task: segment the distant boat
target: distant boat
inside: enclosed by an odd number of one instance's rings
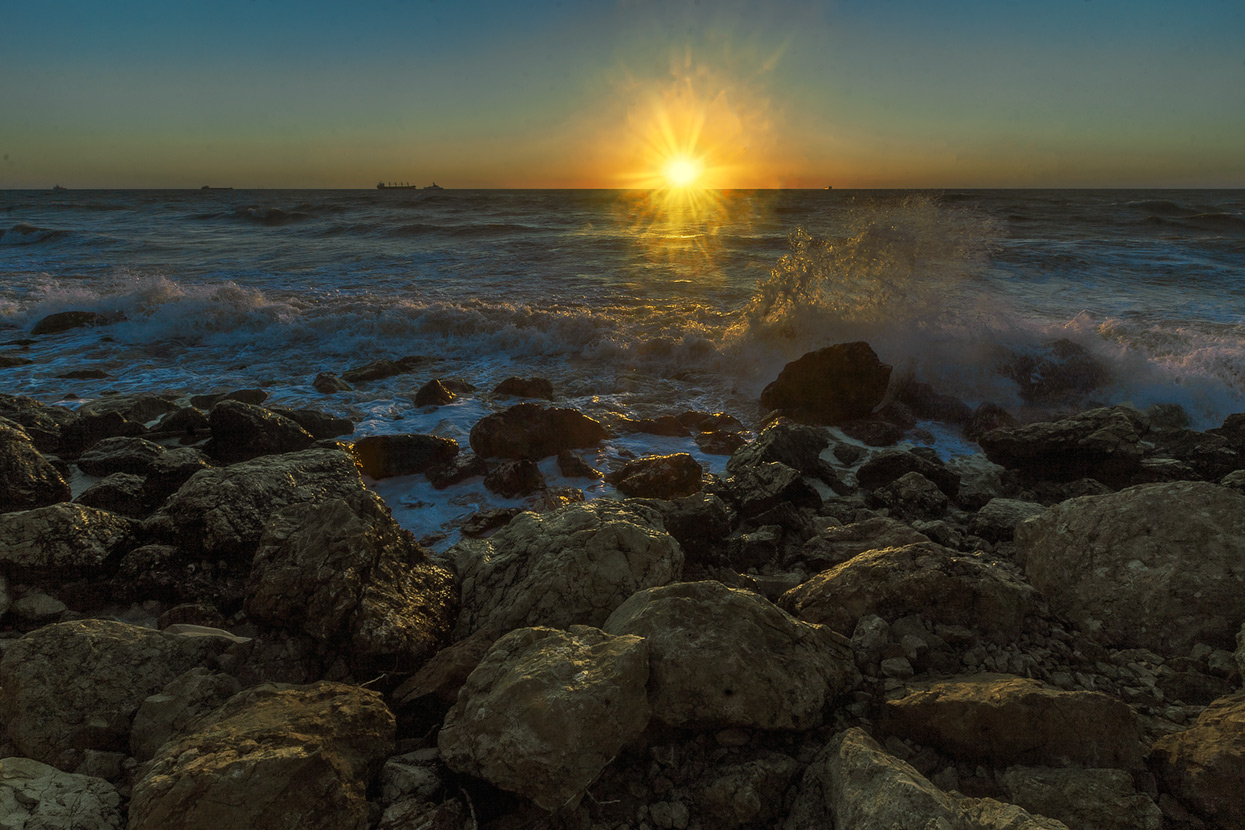
[[[213,190],[217,190],[230,191],[234,189],[233,187],[215,187],[207,185],[203,185],[200,189],[204,191]]]
[[[825,190],[831,190],[833,189],[832,186],[827,185],[825,188]]]
[[[379,182],[376,186],[378,190],[405,189],[410,189],[415,190],[419,189],[417,185],[412,185],[408,183],[391,183]]]
[[[439,186],[434,182],[428,187],[424,189],[429,190],[434,190],[439,191],[445,189]]]
[[[62,192],[68,189],[58,184],[52,188],[52,192]]]

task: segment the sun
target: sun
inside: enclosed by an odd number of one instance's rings
[[[669,186],[673,188],[689,188],[695,186],[700,178],[703,171],[703,164],[697,160],[683,155],[669,160],[664,167],[664,176]]]

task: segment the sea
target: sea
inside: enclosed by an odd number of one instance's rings
[[[262,387],[273,405],[315,408],[356,421],[356,436],[423,431],[453,438],[466,448],[471,424],[515,400],[491,395],[495,384],[510,376],[541,376],[553,382],[557,401],[607,421],[695,411],[727,411],[754,428],[763,417],[758,395],[788,360],[830,344],[864,339],[896,371],[974,404],[993,400],[1029,419],[1042,417],[999,367],[1058,338],[1074,341],[1107,368],[1110,380],[1081,403],[1181,404],[1195,429],[1210,428],[1245,407],[1245,190],[773,190],[759,191],[451,190],[126,190],[0,191],[0,356],[27,358],[31,363],[0,369],[0,390],[70,407],[109,394],[170,393],[189,395]],[[476,510],[526,502],[498,498],[474,480],[437,492],[419,476],[374,482],[402,523],[440,550],[457,540],[456,524]],[[638,454],[690,451],[712,472],[722,472],[726,457],[706,455],[689,439],[623,434],[584,456],[605,471]],[[311,386],[316,374],[418,355],[415,371],[326,396]],[[107,316],[109,324],[32,338],[31,328],[48,314],[86,310]],[[413,393],[433,378],[460,378],[475,388],[445,407],[415,407]],[[946,458],[977,449],[949,428],[929,423],[919,434]],[[613,493],[607,483],[563,479],[549,459],[541,465],[552,486],[574,486],[590,498]],[[61,377],[85,369],[102,372],[98,380]]]

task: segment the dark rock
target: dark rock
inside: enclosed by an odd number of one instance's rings
[[[0,513],[41,507],[68,500],[70,496],[70,489],[61,475],[38,451],[25,430],[12,421],[0,417]]]
[[[1203,433],[1185,429],[1174,429],[1163,432],[1152,432],[1146,435],[1146,440],[1154,444],[1159,455],[1166,456],[1184,463],[1195,475],[1186,478],[1214,481],[1235,470],[1245,468],[1245,447],[1237,447],[1223,432],[1211,431]]]
[[[805,476],[821,477],[826,465],[819,455],[831,444],[831,439],[825,429],[800,424],[782,423],[770,426],[758,434],[756,439],[742,447],[727,461],[727,470],[733,474],[748,466],[762,463],[779,462],[795,469]]]
[[[712,455],[731,455],[748,443],[744,435],[738,432],[714,431],[716,432],[700,432],[695,435],[694,440],[702,452]]]
[[[474,425],[470,433],[470,445],[475,452],[484,457],[496,457],[537,460],[557,453],[563,450],[593,446],[608,436],[600,423],[573,409],[547,408],[531,403],[521,403],[500,412],[486,416]]]
[[[945,515],[948,508],[949,500],[936,484],[918,472],[909,472],[887,485],[874,491],[871,498],[878,503],[890,509],[893,514],[912,520],[935,520]]]
[[[932,460],[915,453],[898,450],[885,450],[874,455],[860,467],[857,473],[857,482],[862,489],[873,491],[887,486],[907,473],[916,472],[933,482],[944,494],[953,499],[958,495],[961,483],[959,476],[937,460]]]
[[[256,406],[263,404],[268,399],[268,393],[262,389],[250,389],[236,390],[228,392],[192,396],[189,400],[192,407],[208,411],[218,403],[225,400],[236,401]]]
[[[353,434],[355,426],[351,420],[333,416],[315,409],[292,409],[273,407],[270,411],[287,418],[297,424],[309,433],[317,440],[333,439],[340,436]]]
[[[368,436],[353,443],[353,450],[364,474],[374,479],[423,473],[434,467],[442,466],[453,461],[459,452],[459,445],[452,439],[426,434],[397,434],[393,435]]]
[[[666,530],[680,545],[684,551],[686,564],[704,567],[717,567],[727,564],[725,559],[726,547],[723,541],[731,531],[730,515],[727,506],[717,495],[699,492],[688,496],[671,500],[655,499],[641,503],[660,512]]]
[[[462,526],[461,530],[464,536],[471,538],[479,538],[492,531],[505,526],[515,517],[525,511],[521,508],[498,508],[474,513]]]
[[[586,462],[577,454],[569,450],[561,450],[556,457],[559,469],[562,475],[574,478],[599,479],[603,478],[604,474],[594,468]]]
[[[618,427],[619,431],[631,433],[640,433],[672,437],[686,437],[689,433],[689,429],[674,415],[665,415],[657,418],[647,418],[635,420],[624,417]]]
[[[176,605],[161,613],[156,622],[156,629],[163,630],[174,624],[188,624],[214,628],[223,628],[226,622],[223,616],[215,606],[204,602],[195,602]]]
[[[822,503],[821,497],[813,487],[807,483],[797,470],[780,462],[770,462],[745,466],[724,483],[739,506],[740,513],[746,517],[753,517],[771,509],[781,502],[790,502],[793,506],[819,508]]]
[[[344,392],[353,391],[353,387],[333,373],[321,372],[315,378],[312,385],[315,389],[323,394],[334,394],[338,392]]]
[[[930,384],[908,380],[899,386],[897,399],[909,407],[916,418],[937,421],[950,424],[966,424],[973,415],[973,410],[958,398],[937,392]]]
[[[904,434],[904,428],[884,420],[873,418],[857,419],[841,423],[840,428],[846,436],[873,447],[892,446],[902,439]]]
[[[869,454],[869,451],[864,448],[857,445],[844,442],[836,442],[832,451],[836,459],[841,463],[848,466],[854,465]]]
[[[1054,422],[1032,424],[1015,429],[997,429],[978,439],[990,460],[1007,468],[1017,470],[1030,479],[1066,481],[1090,476],[1109,485],[1122,486],[1138,471],[1144,450],[1139,443],[1144,426],[1137,411],[1124,407],[1111,407],[1091,410]]]
[[[1017,383],[1021,399],[1029,403],[1053,403],[1076,398],[1102,386],[1110,380],[1109,373],[1083,346],[1067,339],[1059,339],[1045,343],[1033,352],[1016,354],[1000,368],[1000,373]]]
[[[835,424],[867,416],[884,398],[892,367],[881,362],[866,342],[855,342],[835,345],[810,353],[785,366],[776,380],[765,388],[761,395],[761,404],[768,409],[790,410],[795,419],[814,423]]]
[[[504,380],[494,388],[493,395],[534,398],[552,401],[554,397],[552,383],[545,378],[535,377],[526,378],[520,377],[511,377]]]
[[[442,406],[450,403],[456,399],[455,393],[445,387],[439,379],[434,379],[429,381],[417,391],[412,401],[417,407],[436,406]]]
[[[32,365],[34,361],[28,358],[7,354],[0,354],[0,368],[12,368],[22,366]]]
[[[144,425],[177,408],[173,397],[157,395],[110,395],[91,401],[78,408],[77,414],[83,417],[104,415],[114,413],[121,415],[125,420]]]
[[[250,460],[259,456],[293,452],[309,448],[316,439],[294,421],[258,406],[234,400],[224,400],[212,407],[208,416],[212,437],[204,448],[208,454],[227,463]]]
[[[619,470],[607,476],[606,480],[615,485],[624,495],[638,498],[673,499],[691,495],[701,489],[703,469],[699,463],[686,452],[662,456],[649,456],[630,461]]]
[[[151,431],[155,433],[181,433],[190,438],[197,438],[199,433],[209,430],[209,423],[207,415],[204,411],[192,406],[176,408],[164,416],[160,420]]]
[[[79,420],[79,415],[74,411],[60,406],[47,406],[29,397],[0,394],[0,416],[8,419],[24,428],[36,448],[42,453],[53,453],[60,450],[62,428]]]
[[[805,542],[800,553],[800,560],[816,571],[823,571],[838,565],[866,551],[883,549],[930,541],[926,536],[906,524],[891,518],[879,516],[847,525],[832,527],[818,533]]]
[[[422,737],[441,724],[449,710],[457,700],[459,692],[469,676],[499,636],[495,631],[479,631],[467,638],[444,648],[429,660],[414,674],[393,691],[390,698],[397,721],[399,737]]]
[[[121,558],[109,592],[114,602],[129,603],[156,600],[168,603],[204,603],[233,612],[241,608],[250,563],[234,563],[198,558],[172,545],[151,544],[133,548]]]
[[[22,579],[53,579],[58,583],[71,580],[97,578],[114,569],[121,554],[131,545],[137,526],[133,521],[109,512],[71,503],[65,502],[29,510],[0,514],[0,562],[8,573]]]
[[[412,372],[427,360],[417,356],[412,356],[395,361],[386,359],[380,359],[359,367],[353,368],[342,373],[341,379],[349,383],[359,383],[385,379],[398,375]]]
[[[76,463],[83,472],[95,476],[106,476],[113,473],[126,473],[143,477],[148,474],[156,460],[166,452],[165,448],[140,436],[106,438],[98,442],[79,456]]]
[[[96,312],[75,310],[51,314],[41,319],[32,327],[31,334],[37,336],[60,333],[76,328],[105,325],[110,321],[107,316]]]
[[[973,520],[972,533],[990,542],[1011,541],[1014,537],[1016,527],[1021,521],[1040,514],[1044,508],[1040,503],[1010,499],[993,498],[979,510]]]
[[[687,410],[676,417],[680,423],[688,429],[694,432],[733,432],[737,433],[746,431],[743,425],[737,418],[724,412],[709,413]]]
[[[535,462],[527,459],[502,461],[484,478],[484,486],[491,491],[505,498],[512,498],[526,495],[546,487],[546,483],[542,473]]]
[[[110,437],[127,436],[140,436],[148,432],[142,422],[133,421],[117,410],[98,414],[84,414],[72,423],[64,426],[61,432],[60,445],[63,452],[73,455],[91,447],[99,441]]]
[[[742,572],[761,567],[773,561],[777,558],[783,540],[784,530],[780,525],[762,525],[749,532],[727,540],[727,561],[732,569]]]
[[[424,473],[435,489],[440,490],[474,477],[488,476],[490,469],[488,463],[483,459],[473,453],[461,453],[446,462],[429,467]]]
[[[180,488],[194,473],[212,467],[211,461],[205,453],[195,448],[176,448],[166,450],[153,461],[146,475],[144,486],[144,500],[149,505],[157,507]]]
[[[964,426],[964,435],[971,440],[979,440],[981,436],[997,429],[1014,429],[1020,426],[1019,421],[1000,405],[988,401],[982,403],[974,410]]]
[[[1173,794],[1200,816],[1222,828],[1241,827],[1245,819],[1245,792],[1240,784],[1245,778],[1245,690],[1215,701],[1207,707],[1190,729],[1163,736],[1155,744],[1148,759],[1149,766],[1159,780],[1162,789]]]
[[[145,480],[142,476],[121,472],[110,474],[81,493],[74,501],[79,504],[103,510],[136,519],[145,517],[151,511],[144,494]]]
[[[80,380],[103,379],[109,377],[108,373],[102,370],[96,369],[85,369],[81,370],[75,370],[55,375],[59,379]]]

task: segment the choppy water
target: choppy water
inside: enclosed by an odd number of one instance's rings
[[[461,376],[485,391],[510,374],[549,376],[563,402],[594,414],[650,415],[693,408],[757,416],[757,394],[787,360],[830,343],[865,338],[884,360],[967,400],[1018,404],[1015,386],[995,370],[1005,355],[1059,336],[1080,342],[1110,369],[1112,380],[1096,400],[1182,403],[1202,428],[1245,408],[1245,191],[772,191],[707,194],[695,203],[616,191],[0,191],[0,343],[25,340],[35,322],[53,312],[80,308],[114,316],[119,322],[0,347],[0,354],[27,357],[33,364],[0,369],[0,389],[49,401],[114,392],[185,390],[189,394],[263,385],[278,403],[316,406],[360,421],[360,433],[433,430],[464,440],[472,421],[498,404],[481,394],[440,410],[415,411],[409,395],[431,377]],[[429,357],[425,369],[330,398],[311,389],[315,374],[409,354]],[[70,381],[56,375],[99,368],[108,378]]]

